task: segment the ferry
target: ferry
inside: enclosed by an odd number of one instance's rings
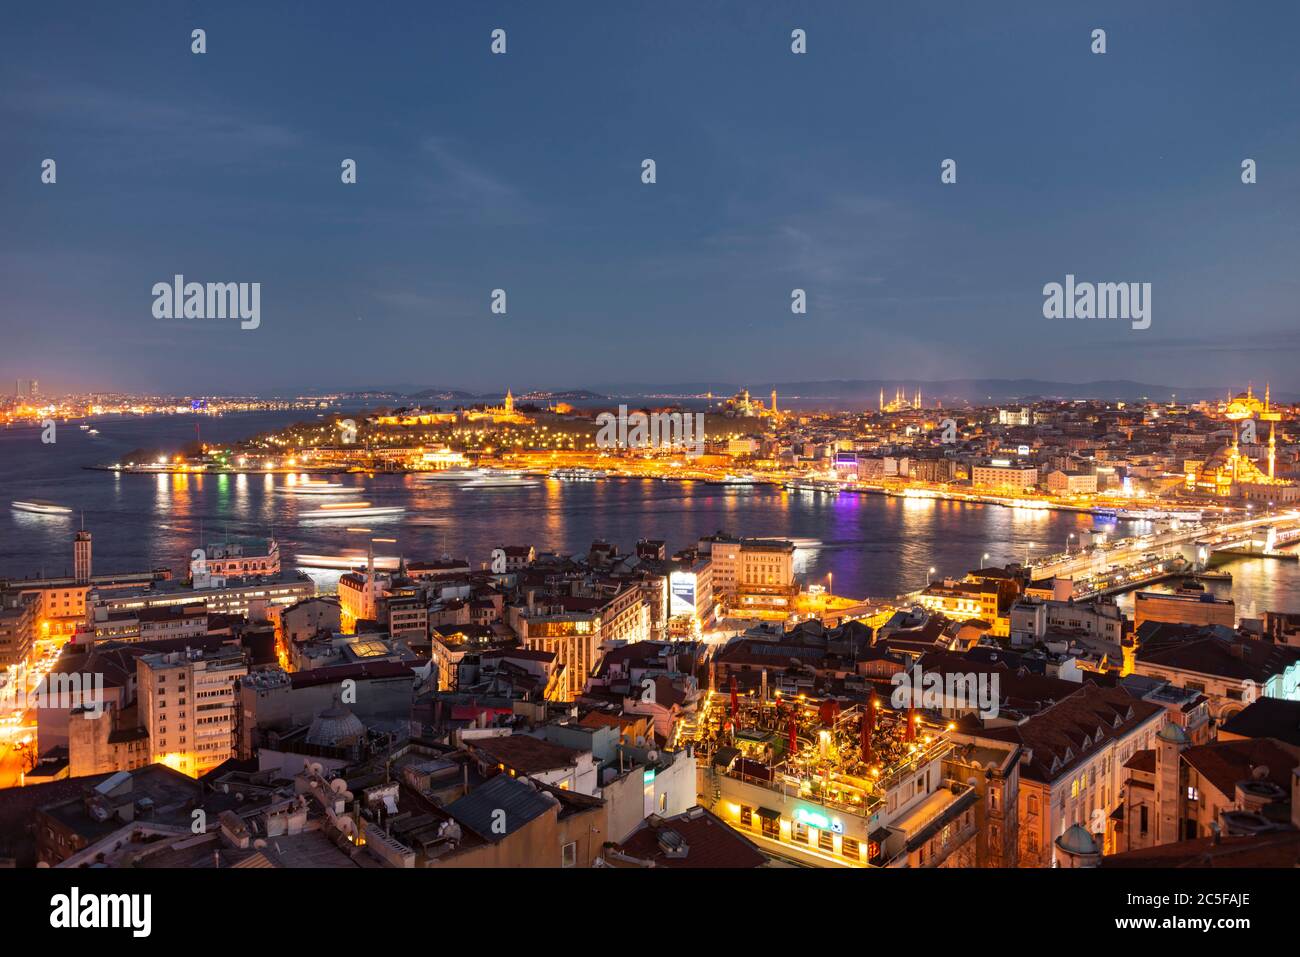
[[[589,481],[606,478],[608,474],[606,471],[575,467],[577,468],[558,468],[551,471],[549,477],[564,481]]]
[[[337,555],[301,554],[297,556],[297,565],[305,568],[339,570],[346,571],[367,565],[367,555],[363,552],[358,553]],[[401,559],[397,556],[381,556],[376,555],[373,560],[375,569],[381,571],[393,571],[398,569]]]
[[[18,511],[42,514],[71,514],[72,508],[48,501],[32,499],[34,500],[17,500],[11,502],[11,508]]]
[[[465,482],[483,478],[489,474],[489,470],[484,468],[450,468],[441,470],[414,473],[416,480],[434,482]]]
[[[87,434],[90,435],[99,435],[99,430],[93,428],[89,428]]]
[[[394,516],[405,513],[405,508],[394,506],[375,506],[363,501],[351,501],[353,502],[330,503],[301,514],[299,520],[354,518],[370,518]]]
[[[319,480],[309,479],[299,483],[286,486],[276,489],[283,494],[302,495],[325,495],[344,494],[347,490],[342,483]]]
[[[750,486],[762,483],[752,475],[738,475],[726,474],[723,479],[706,479],[705,484],[713,485],[734,486]]]
[[[498,472],[485,475],[461,485],[462,490],[522,487],[529,487],[541,484],[536,480],[528,477],[522,473],[502,473]]]
[[[789,481],[783,484],[783,488],[790,491],[810,492],[815,493],[838,494],[843,490],[839,483],[829,480],[804,480],[802,481]]]
[[[1145,521],[1156,520],[1177,520],[1191,522],[1199,522],[1202,518],[1202,512],[1198,510],[1133,509],[1116,509],[1115,514],[1116,519]]]

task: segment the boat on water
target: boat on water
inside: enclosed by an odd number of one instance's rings
[[[537,486],[541,482],[522,473],[492,472],[461,485],[461,490],[490,489]]]
[[[87,434],[90,435],[99,435],[99,430],[93,428],[89,428]]]
[[[326,495],[343,494],[351,490],[345,488],[342,483],[309,479],[299,483],[278,488],[277,491],[283,494],[300,495]]]
[[[591,481],[606,478],[608,474],[606,471],[576,467],[574,468],[558,468],[551,471],[548,477],[563,481]]]
[[[301,514],[300,521],[318,520],[322,519],[381,518],[399,515],[405,513],[405,508],[396,506],[376,506],[364,501],[352,501],[337,503],[327,503]]]
[[[705,484],[713,485],[732,486],[752,486],[762,483],[752,475],[739,475],[727,474],[721,479],[709,479],[705,480]]]
[[[367,563],[367,555],[361,551],[337,555],[301,554],[297,556],[296,562],[299,567],[315,569],[340,570],[345,571],[360,567],[364,568]],[[375,555],[373,560],[375,569],[382,571],[394,571],[400,566],[399,556],[381,556]]]
[[[1122,520],[1177,520],[1193,522],[1199,522],[1202,517],[1202,512],[1198,510],[1137,509],[1118,509],[1114,511],[1116,518]]]
[[[71,514],[72,508],[43,500],[32,499],[30,500],[16,500],[11,502],[11,509],[18,511],[41,514],[56,514],[60,515]]]
[[[86,424],[80,424],[79,429],[84,431],[90,429],[90,426]]]
[[[490,474],[489,470],[484,468],[451,468],[435,471],[415,473],[414,477],[419,481],[432,482],[465,482],[481,478]]]

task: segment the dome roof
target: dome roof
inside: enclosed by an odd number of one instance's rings
[[[1182,727],[1174,723],[1169,722],[1155,735],[1160,739],[1169,743],[1181,745],[1190,743],[1190,739]]]
[[[335,705],[319,714],[312,722],[306,736],[306,743],[334,747],[347,746],[355,743],[365,735],[366,729],[364,723],[351,712],[340,705]]]
[[[1063,833],[1056,841],[1057,846],[1065,852],[1077,855],[1095,855],[1100,853],[1098,846],[1092,835],[1081,824],[1074,824]]]

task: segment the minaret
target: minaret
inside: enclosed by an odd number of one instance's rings
[[[1270,410],[1270,384],[1266,381],[1266,389],[1264,402],[1265,406],[1264,410],[1267,414]]]
[[[1270,422],[1270,431],[1268,457],[1268,476],[1270,480],[1275,479],[1275,422]]]
[[[879,403],[879,410],[883,413],[885,408],[884,397],[884,390],[882,385],[880,390]]]
[[[777,400],[777,391],[774,387],[771,394],[771,411],[774,417],[778,413]]]
[[[512,391],[508,388],[505,400],[504,407],[506,414],[512,414],[514,409],[514,403]]]

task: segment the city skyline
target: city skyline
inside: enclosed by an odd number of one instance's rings
[[[1018,5],[1015,30],[955,5],[927,13],[833,7],[810,15],[726,4],[709,14],[670,5],[650,13],[599,10],[562,24],[521,4],[452,15],[429,10],[334,30],[347,7],[326,5],[315,23],[269,9],[89,11],[75,33],[61,29],[59,5],[18,11],[0,46],[0,119],[12,135],[1,159],[0,281],[6,338],[0,381],[38,377],[44,390],[204,392],[381,388],[391,380],[484,392],[514,381],[527,388],[583,388],[589,382],[735,381],[738,367],[755,383],[849,379],[930,381],[971,376],[1073,382],[1126,379],[1163,385],[1272,381],[1281,396],[1300,341],[1294,329],[1295,224],[1280,212],[1296,206],[1300,129],[1288,105],[1299,92],[1288,41],[1300,16],[1292,7],[1171,17],[1174,5],[1061,12]],[[1151,283],[1152,325],[1043,319],[1043,286],[1076,275],[1083,281]],[[179,274],[201,282],[261,283],[261,325],[154,318],[151,288]],[[808,54],[790,53],[791,29],[807,30]],[[491,55],[490,32],[508,30],[508,53]],[[357,160],[357,184],[340,183],[340,162]],[[1088,35],[1105,27],[1107,54],[1090,52]],[[806,290],[807,314],[791,314],[791,290]],[[207,53],[191,53],[190,31],[207,30]],[[1243,159],[1258,163],[1258,183],[1241,182]],[[509,293],[506,315],[490,311],[496,288]],[[641,182],[642,159],[656,159],[657,182]],[[940,183],[942,162],[957,160],[957,182]],[[40,181],[45,158],[58,161],[57,182]]]

